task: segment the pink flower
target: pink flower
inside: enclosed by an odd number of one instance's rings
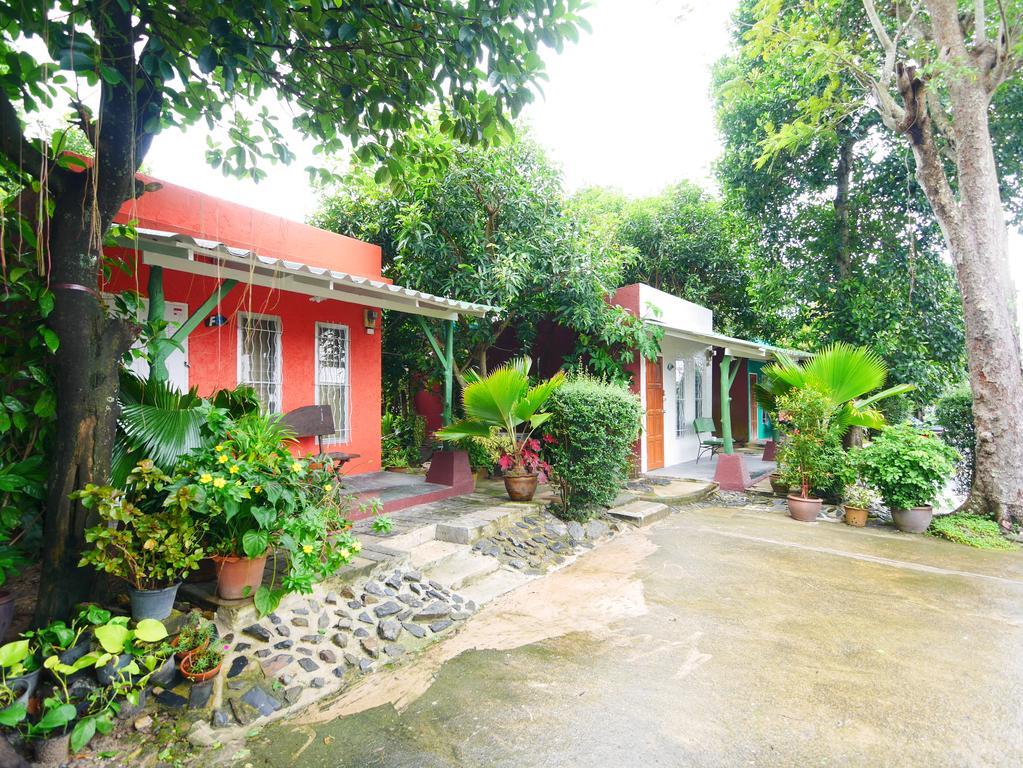
[[[527,447],[533,451],[540,451],[540,443],[536,438],[531,438],[527,443]]]
[[[498,466],[503,470],[507,470],[511,468],[514,464],[513,459],[507,454],[503,454],[498,461]]]
[[[557,441],[553,435],[548,433],[543,435],[543,439],[545,443],[550,444],[555,444]]]

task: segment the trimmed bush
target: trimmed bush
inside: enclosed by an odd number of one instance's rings
[[[602,507],[609,507],[628,477],[635,442],[640,432],[642,410],[638,397],[630,392],[626,386],[586,376],[577,376],[565,383],[552,397],[550,408],[552,415],[542,431],[552,436],[555,442],[550,446],[553,479],[560,491],[562,504],[560,514],[571,519],[586,520]]]
[[[935,408],[936,421],[944,428],[942,439],[958,451],[961,457],[958,463],[956,480],[957,490],[965,493],[971,487],[974,470],[975,433],[972,409],[972,394],[968,385],[961,385],[942,396],[937,402]]]

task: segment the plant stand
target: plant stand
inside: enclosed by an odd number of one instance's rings
[[[726,491],[744,491],[751,483],[751,478],[744,464],[742,455],[734,453],[718,453],[714,479],[720,489]]]

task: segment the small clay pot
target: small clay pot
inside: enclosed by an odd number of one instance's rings
[[[855,527],[865,527],[869,510],[867,509],[844,505],[844,522],[849,525]]]
[[[203,641],[200,645],[193,648],[179,651],[175,650],[174,658],[179,664],[184,658],[186,656],[193,653],[200,653],[206,650],[209,646],[209,639]],[[170,643],[172,647],[177,648],[178,646],[179,636],[175,636]]]
[[[254,597],[255,592],[262,583],[267,557],[266,553],[262,557],[253,558],[234,556],[215,556],[218,577],[217,594],[223,599],[241,599]]]
[[[512,501],[526,502],[531,501],[536,491],[538,483],[538,473],[524,473],[522,474],[505,474],[503,477],[507,494]]]
[[[923,533],[929,526],[933,516],[933,508],[929,505],[903,510],[891,509],[894,523],[899,530],[908,533]]]
[[[799,496],[787,495],[787,501],[790,517],[801,522],[815,522],[821,509],[823,501],[822,499],[806,498]]]
[[[212,679],[218,675],[222,667],[222,662],[212,669],[202,672],[194,672],[190,669],[193,657],[190,653],[185,655],[180,664],[179,669],[184,677],[193,682],[203,682]]]

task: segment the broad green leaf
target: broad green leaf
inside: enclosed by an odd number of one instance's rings
[[[117,655],[123,652],[126,644],[130,636],[130,630],[122,624],[117,624],[110,623],[95,628],[94,633],[97,640],[106,652]]]
[[[144,642],[157,642],[164,639],[168,636],[168,632],[164,624],[157,620],[148,618],[139,621],[135,629],[135,634],[136,638]]]

